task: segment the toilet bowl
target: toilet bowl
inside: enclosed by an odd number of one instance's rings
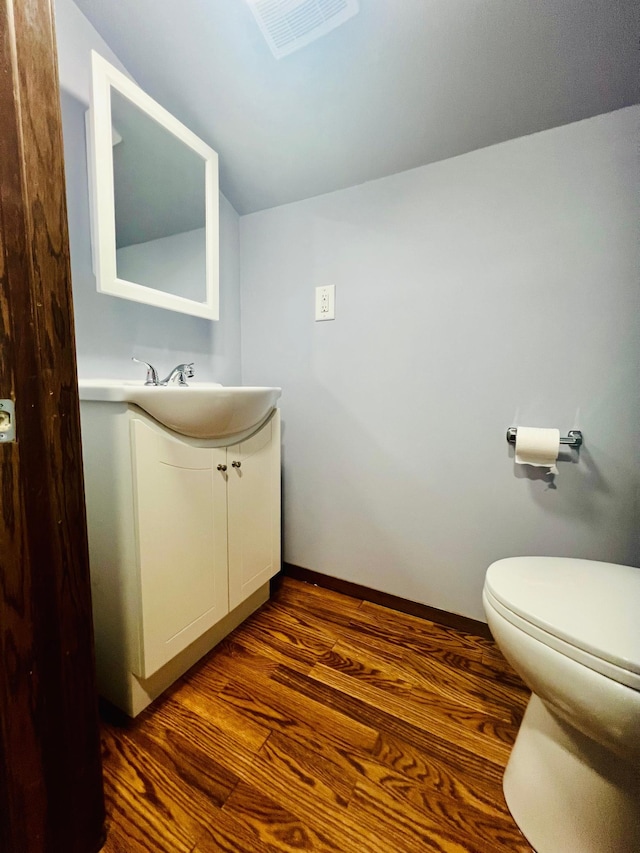
[[[501,560],[488,567],[483,593],[483,603],[492,634],[501,651],[532,692],[502,783],[506,801],[516,822],[537,853],[638,853],[640,849],[640,569],[581,559],[542,557],[521,557]]]

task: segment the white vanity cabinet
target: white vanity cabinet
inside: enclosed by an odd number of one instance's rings
[[[273,420],[254,435],[241,443],[227,448],[227,478],[229,590],[229,606],[232,611],[271,578],[280,569],[280,454],[279,421],[277,413]],[[277,504],[274,499],[276,486],[278,491]]]
[[[280,429],[277,409],[257,432],[237,444],[221,447],[218,442],[187,438],[166,429],[134,405],[83,401],[81,407],[86,494],[99,691],[133,717],[269,597],[269,579],[280,569]]]
[[[140,589],[142,652],[135,674],[147,679],[229,612],[227,552],[227,519],[225,474],[216,470],[216,463],[226,459],[226,449],[197,448],[169,435],[139,417],[132,417],[130,422],[133,457],[133,483]]]

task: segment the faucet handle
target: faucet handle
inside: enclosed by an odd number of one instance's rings
[[[145,361],[132,357],[132,361],[145,365],[147,369],[145,385],[148,386],[155,386],[159,385],[159,381],[158,374],[156,370],[152,365]]]

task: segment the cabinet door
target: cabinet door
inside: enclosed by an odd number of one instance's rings
[[[142,671],[136,674],[146,679],[190,644],[228,612],[226,506],[226,487],[224,475],[216,470],[217,463],[225,463],[226,451],[191,446],[136,418],[132,419],[132,433],[140,581],[142,634]]]
[[[255,435],[240,444],[227,448],[228,500],[229,605],[231,611],[280,570],[280,443],[279,412],[276,412],[270,422]],[[232,462],[240,462],[240,467],[234,467]]]

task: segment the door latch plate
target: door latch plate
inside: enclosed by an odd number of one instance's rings
[[[13,400],[9,399],[0,399],[0,443],[15,442],[16,438],[15,423],[15,405]]]

